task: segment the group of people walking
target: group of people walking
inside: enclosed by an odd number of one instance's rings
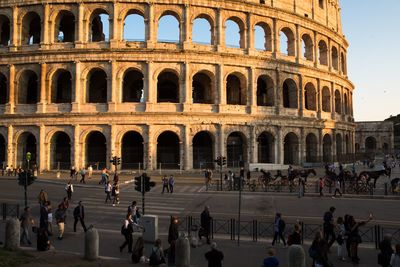
[[[163,195],[166,190],[167,192],[172,194],[174,190],[175,180],[173,175],[170,175],[168,179],[167,175],[164,175],[161,180],[162,184],[162,193]]]
[[[81,176],[80,183],[86,184],[86,180],[85,179],[87,175],[89,179],[92,177],[93,173],[93,169],[92,165],[89,165],[86,170],[85,166],[84,166],[78,170],[74,167],[76,166],[72,166],[70,170],[70,179],[78,180],[78,175],[80,175]]]

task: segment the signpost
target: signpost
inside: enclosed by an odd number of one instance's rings
[[[222,191],[222,177],[223,175],[222,170],[224,165],[226,165],[226,157],[220,156],[219,155],[215,161],[220,168],[220,183],[219,190]]]
[[[135,190],[142,193],[142,212],[144,216],[145,214],[145,193],[150,191],[152,187],[153,187],[157,184],[154,182],[150,181],[150,177],[145,173],[144,172],[141,176],[135,177]]]
[[[28,163],[27,168],[25,171],[18,174],[18,184],[22,186],[24,186],[24,190],[25,206],[26,207],[28,206],[27,199],[27,187],[33,183],[36,178],[36,177],[33,176],[29,169],[29,163],[32,157],[32,153],[28,152],[26,154],[27,165]]]

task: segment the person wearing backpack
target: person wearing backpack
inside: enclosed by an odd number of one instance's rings
[[[286,225],[285,221],[282,218],[281,213],[276,213],[274,224],[274,237],[272,242],[272,246],[274,246],[276,241],[278,240],[278,238],[282,240],[284,245],[285,246],[286,246],[286,242],[284,237],[283,236],[283,235]]]
[[[159,266],[160,264],[164,264],[166,263],[163,250],[160,239],[157,239],[152,249],[149,259],[149,265],[152,266]]]
[[[331,265],[328,260],[328,254],[327,256],[328,250],[329,250],[327,241],[322,237],[322,233],[319,231],[317,231],[314,239],[311,246],[310,247],[308,252],[310,257],[314,260],[312,266],[315,267],[331,267]]]
[[[121,228],[121,234],[124,236],[125,240],[123,244],[119,247],[121,253],[125,247],[126,246],[128,245],[128,252],[131,253],[132,253],[133,240],[133,235],[132,237],[133,231],[133,225],[132,215],[129,213],[128,213],[124,222],[124,223]]]
[[[323,219],[324,221],[323,228],[324,238],[328,243],[329,249],[335,241],[336,239],[336,237],[334,229],[335,228],[333,214],[335,211],[335,207],[330,207],[329,211],[325,212]],[[330,242],[329,239],[329,238],[331,238]]]

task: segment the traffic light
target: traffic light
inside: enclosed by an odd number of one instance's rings
[[[149,175],[148,177],[146,173],[143,173],[144,182],[145,192],[149,192],[151,189],[151,188],[155,186],[156,184],[155,182],[151,182],[150,179]]]
[[[137,176],[139,177],[135,177],[135,190],[139,192],[142,192],[142,176]]]
[[[112,165],[116,165],[116,157],[114,157],[116,156],[112,157],[110,161],[112,164]]]
[[[120,165],[121,163],[121,158],[119,157],[117,157],[117,165]]]
[[[32,184],[37,179],[29,172],[24,171],[18,174],[18,184],[21,186],[28,186]]]
[[[221,165],[222,163],[221,159],[222,161],[222,159],[219,155],[215,161],[216,162],[218,166],[223,166]]]
[[[226,165],[227,164],[226,157],[222,157],[222,166]]]

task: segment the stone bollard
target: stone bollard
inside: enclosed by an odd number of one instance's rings
[[[97,260],[99,255],[99,237],[97,229],[93,228],[90,228],[85,234],[85,244],[84,259],[90,261]]]
[[[188,239],[184,233],[181,233],[180,237],[177,239],[175,247],[175,257],[176,267],[190,267],[190,243]]]
[[[300,245],[291,245],[289,248],[288,254],[289,263],[289,267],[305,267],[305,253],[303,247]]]
[[[12,218],[6,222],[6,228],[5,245],[5,249],[13,251],[18,250],[20,246],[20,221],[16,218]]]

